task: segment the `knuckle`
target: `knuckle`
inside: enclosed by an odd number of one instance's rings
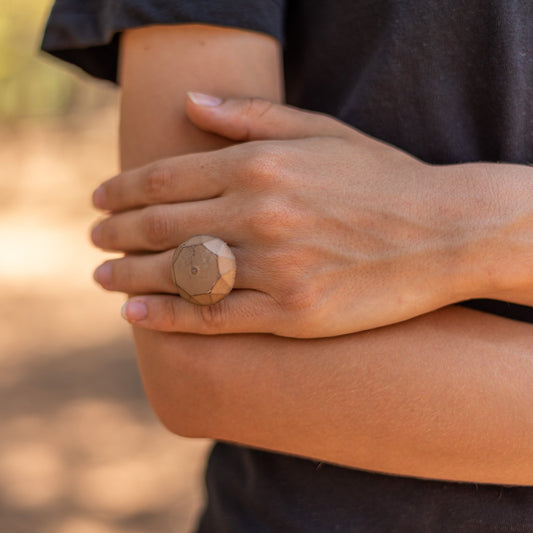
[[[176,308],[174,304],[174,300],[170,298],[163,299],[162,312],[159,316],[164,318],[164,324],[161,324],[162,328],[167,331],[174,331],[177,323]]]
[[[287,311],[299,315],[305,315],[312,312],[317,306],[320,300],[320,291],[310,284],[304,282],[299,284],[291,290],[288,290],[285,295],[284,302],[284,306]]]
[[[160,201],[166,199],[170,190],[172,181],[172,173],[168,165],[165,163],[158,162],[149,169],[145,177],[144,184],[144,192],[147,200],[154,202]]]
[[[251,119],[258,119],[264,117],[268,112],[272,110],[275,104],[267,100],[255,97],[247,99],[246,105],[244,110],[244,114]]]
[[[205,329],[205,333],[211,334],[215,334],[223,331],[226,315],[226,303],[223,301],[216,304],[208,306],[196,306],[196,311],[199,315],[200,323]]]
[[[253,212],[250,218],[249,226],[253,234],[263,239],[270,240],[278,240],[293,232],[295,227],[299,225],[301,218],[296,208],[290,204],[287,200],[278,198],[268,198],[262,200]]]
[[[324,299],[324,289],[323,282],[313,266],[316,262],[316,258],[304,252],[298,247],[289,246],[284,250],[274,254],[269,266],[272,271],[278,273],[277,287],[278,303],[284,311],[300,316],[307,316],[307,312],[317,313]]]
[[[258,143],[253,148],[249,149],[246,158],[243,169],[247,179],[260,186],[277,182],[283,176],[286,158],[285,152],[281,147],[271,143]]]
[[[169,219],[158,210],[146,210],[144,217],[144,221],[143,228],[145,237],[150,248],[158,250],[163,249],[168,246],[171,234],[171,227]]]

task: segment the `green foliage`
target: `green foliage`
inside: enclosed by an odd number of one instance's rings
[[[84,83],[71,74],[62,66],[39,51],[44,26],[53,1],[49,0],[0,0],[0,75],[0,120],[12,120],[20,117],[62,114],[70,110],[74,102],[79,102],[83,97],[83,93],[89,91]]]

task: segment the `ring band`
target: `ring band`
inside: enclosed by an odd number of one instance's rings
[[[221,239],[206,235],[197,235],[187,240],[175,249],[172,259],[171,268],[172,279],[181,297],[192,303],[199,305],[211,305],[217,303],[230,293],[234,285],[236,270],[236,262],[234,254],[226,243]]]

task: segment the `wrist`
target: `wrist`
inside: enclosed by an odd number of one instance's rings
[[[470,163],[440,167],[441,181],[454,193],[444,195],[445,201],[443,212],[447,213],[446,233],[449,240],[451,284],[460,299],[481,298],[501,298],[527,290],[531,285],[533,266],[533,212],[531,188],[532,169],[519,165],[488,163]]]

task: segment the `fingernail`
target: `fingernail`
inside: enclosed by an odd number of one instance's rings
[[[196,105],[213,107],[217,106],[221,104],[223,100],[220,98],[215,96],[202,93],[194,92],[188,92],[187,94],[191,101]]]
[[[99,246],[101,246],[102,242],[102,234],[101,225],[96,225],[98,226],[94,227],[91,233],[91,239],[94,245]]]
[[[96,282],[105,287],[110,285],[111,281],[111,274],[112,268],[110,263],[106,262],[99,266],[94,272],[93,276]]]
[[[105,208],[105,191],[103,186],[99,186],[94,192],[92,197],[92,201],[94,206],[101,209]]]
[[[128,301],[123,304],[121,311],[121,315],[124,319],[128,321],[133,322],[145,319],[148,315],[147,307],[145,303],[138,301]]]

